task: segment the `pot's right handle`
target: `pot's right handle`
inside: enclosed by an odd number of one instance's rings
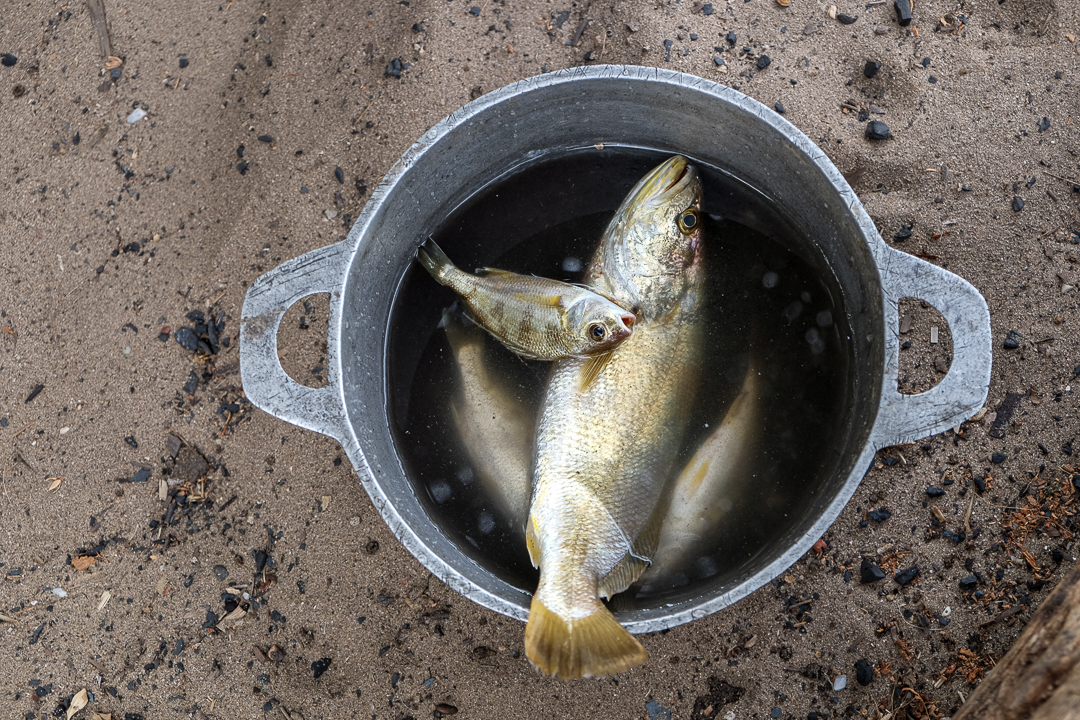
[[[338,332],[340,320],[335,303],[343,289],[349,254],[342,242],[309,252],[286,262],[258,278],[248,290],[242,309],[239,353],[242,383],[247,398],[257,407],[283,420],[343,441],[348,433],[341,384],[341,372],[332,338]],[[305,296],[325,292],[331,295],[329,329],[331,340],[327,355],[328,383],[324,388],[311,388],[300,384],[286,374],[280,363],[277,339],[281,319],[290,306]]]
[[[879,260],[886,313],[886,356],[881,405],[873,434],[873,444],[879,448],[920,439],[956,426],[971,417],[986,401],[990,379],[992,355],[992,342],[988,307],[980,293],[963,278],[904,252],[888,248]],[[897,383],[899,368],[899,300],[905,297],[919,298],[934,306],[948,323],[953,343],[953,360],[946,376],[934,387],[922,393],[911,395],[899,394]]]

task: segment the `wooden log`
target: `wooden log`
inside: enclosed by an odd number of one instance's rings
[[[1080,720],[1080,563],[1058,585],[1035,613],[1014,645],[976,689],[952,720]]]

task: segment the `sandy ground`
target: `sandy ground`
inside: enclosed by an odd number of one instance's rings
[[[0,74],[0,686],[4,717],[55,717],[83,687],[94,696],[85,710],[123,718],[424,718],[456,708],[462,717],[794,718],[870,716],[904,705],[893,717],[942,717],[954,712],[983,669],[1003,654],[1062,571],[1074,564],[1069,455],[1078,436],[1079,290],[1061,292],[1080,275],[1080,195],[1065,178],[1079,178],[1080,4],[1058,0],[918,1],[913,26],[901,29],[889,4],[837,3],[856,22],[844,25],[817,2],[764,0],[563,2],[466,0],[163,3],[105,0],[113,54],[123,59],[118,80],[110,79],[89,8],[80,2],[7,1],[0,18]],[[341,239],[386,170],[428,127],[475,96],[521,78],[595,61],[664,66],[733,85],[769,106],[781,100],[787,117],[848,173],[885,239],[969,279],[992,308],[995,361],[986,417],[963,430],[885,452],[826,537],[831,548],[800,560],[783,578],[707,619],[643,638],[651,660],[620,678],[568,683],[540,677],[523,657],[523,626],[458,597],[405,552],[385,527],[334,441],[286,424],[241,402],[236,339],[245,286],[284,260]],[[311,379],[325,358],[325,302],[290,310],[281,349],[291,373]],[[937,380],[947,351],[928,344],[932,313],[916,305],[903,369],[911,389]],[[175,342],[193,310],[222,317],[224,340],[210,363]],[[868,142],[858,112],[873,105],[894,139]],[[243,619],[225,619],[227,587],[258,595]],[[860,553],[874,557],[890,577],[874,585],[859,584]],[[867,687],[854,682],[860,658],[879,670]],[[915,565],[922,575],[903,589],[892,573]],[[893,517],[861,527],[868,510],[882,507]],[[409,64],[399,79],[385,75],[393,59]],[[930,484],[945,487],[946,496],[931,501],[923,492]],[[1016,350],[1002,346],[1010,329],[1023,335]],[[868,58],[883,64],[876,78],[863,77]],[[963,16],[963,26],[939,26],[947,12]],[[971,483],[989,476],[991,488],[979,495]],[[892,239],[914,222],[910,239]]]

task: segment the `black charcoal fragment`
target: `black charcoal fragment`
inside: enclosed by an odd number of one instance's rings
[[[891,517],[891,511],[884,507],[877,510],[871,510],[868,514],[871,519],[878,523],[883,522]]]
[[[897,572],[894,579],[900,586],[906,586],[918,577],[920,573],[920,568],[916,565],[911,567]]]
[[[934,486],[930,486],[925,489],[926,495],[932,498],[937,497],[943,496],[945,494],[945,490]]]
[[[180,58],[178,63],[180,68],[184,68],[188,67],[190,61],[186,58]]]
[[[14,55],[9,53],[5,53],[0,56],[0,63],[5,67],[10,67],[14,66],[17,62],[17,57]]]
[[[332,658],[324,658],[311,662],[311,670],[312,668],[314,678],[317,679],[323,675],[328,669],[332,662]]]
[[[1014,212],[1020,212],[1024,207],[1025,203],[1023,199],[1018,196],[1014,196],[1012,203],[1012,208]]]
[[[1006,349],[1014,349],[1018,348],[1023,337],[1021,334],[1014,330],[1010,330],[1003,342],[1003,347]]]
[[[850,25],[856,22],[859,16],[850,16],[846,14],[842,13],[837,13],[836,18],[841,23],[846,25]]]
[[[885,140],[892,137],[889,128],[886,123],[878,120],[872,120],[867,125],[865,131],[865,138],[872,140]]]
[[[860,569],[860,579],[862,584],[868,584],[882,580],[886,577],[885,573],[872,561],[868,558],[863,558]]]
[[[895,0],[894,7],[896,11],[898,23],[902,26],[907,26],[911,24],[912,20],[912,9],[910,0]]]
[[[771,59],[766,55],[762,55],[757,58],[756,65],[758,69],[763,70],[768,67],[771,63]]]
[[[991,461],[995,464],[1000,464],[1004,462],[1007,458],[1005,454],[1000,452],[996,452],[991,455]]]
[[[175,337],[178,343],[186,350],[193,351],[197,350],[199,341],[194,331],[190,328],[182,327],[175,331]]]
[[[865,64],[863,72],[866,78],[874,78],[882,66],[880,62],[869,60]]]
[[[774,108],[778,114],[786,114],[786,110],[782,102],[778,100],[775,104]]]
[[[873,679],[874,673],[874,669],[867,660],[864,658],[858,660],[855,664],[857,682],[862,686],[868,686]]]

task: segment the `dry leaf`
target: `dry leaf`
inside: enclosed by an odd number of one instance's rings
[[[52,481],[49,487],[49,491],[52,491],[59,487],[62,482],[65,481],[63,477],[55,476],[46,479]]]
[[[78,571],[84,571],[96,563],[96,558],[92,556],[81,556],[74,558],[71,562],[72,566]]]
[[[97,608],[98,611],[102,610],[111,598],[111,592],[106,590],[102,594],[99,601]]]
[[[783,7],[788,7],[790,4],[790,0],[776,0],[777,4]]]
[[[160,478],[158,491],[159,495],[159,500],[163,502],[168,500],[168,491],[169,487],[167,482],[164,478]]]
[[[837,15],[837,9],[835,5],[829,5],[827,12],[831,19],[836,19]]]
[[[161,577],[156,584],[155,590],[158,595],[163,595],[167,587],[168,583],[167,578]]]
[[[106,714],[95,712],[93,714],[92,720],[112,720],[112,713]]]
[[[322,496],[321,501],[321,511],[326,512],[329,508],[332,500],[332,496],[326,495],[328,496]]]
[[[7,622],[13,624],[17,624],[17,620],[14,618],[6,615],[0,612],[0,622]]]
[[[82,709],[88,702],[88,697],[87,690],[84,688],[72,698],[67,711],[67,720],[70,720],[70,718]]]

